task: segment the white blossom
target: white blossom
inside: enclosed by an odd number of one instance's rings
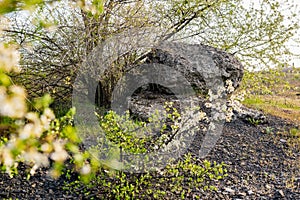
[[[60,141],[56,141],[53,143],[54,151],[51,155],[51,159],[54,159],[52,160],[62,162],[66,160],[69,155],[68,154],[65,150],[64,147],[64,142]]]
[[[19,62],[20,56],[18,52],[14,47],[10,45],[10,46],[5,45],[2,43],[0,43],[0,70],[7,72],[9,72],[13,71],[18,72],[19,70],[18,66],[17,68]]]
[[[91,166],[89,164],[85,164],[81,169],[81,174],[86,175],[90,173],[91,171]]]

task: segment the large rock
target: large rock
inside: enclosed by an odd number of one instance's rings
[[[156,63],[166,65],[174,69],[184,75],[184,76],[194,89],[202,94],[206,94],[208,89],[206,81],[210,80],[207,74],[216,72],[219,73],[219,77],[223,82],[224,86],[226,80],[231,80],[233,88],[235,89],[239,86],[243,76],[244,70],[243,66],[234,56],[223,51],[206,45],[184,44],[175,44],[173,47],[169,45],[154,49],[146,56],[146,63]],[[136,91],[135,95],[130,99],[128,105],[130,110],[133,115],[143,120],[147,120],[155,109],[162,109],[165,101],[169,101],[178,102],[174,104],[177,105],[179,103],[177,97],[164,87],[156,86],[151,84]],[[241,106],[237,109],[233,106],[234,115],[233,119],[240,118],[248,122],[251,119],[265,123],[266,119],[263,113]],[[198,68],[195,68],[194,57],[206,59],[210,58],[215,63],[207,67],[203,61],[196,64]],[[204,104],[208,102],[206,99],[200,98],[197,100],[201,109],[205,109]],[[210,78],[214,78],[214,74],[210,74]]]
[[[220,76],[223,81],[225,86],[225,80],[231,80],[235,89],[238,87],[242,79],[244,71],[244,67],[234,56],[223,51],[222,50],[205,45],[185,44],[180,44],[174,43],[175,49],[169,43],[166,47],[153,49],[147,56],[146,63],[156,63],[166,65],[174,69],[184,75],[184,76],[191,85],[193,89],[202,94],[207,93],[208,86],[207,82],[211,82],[215,77]],[[210,60],[215,64],[207,64],[206,60]]]
[[[154,64],[165,65],[173,69],[183,75],[184,77],[198,94],[206,95],[209,89],[214,86],[214,81],[219,80],[216,84],[225,85],[226,80],[231,80],[233,88],[235,89],[239,86],[243,76],[244,68],[240,62],[232,55],[225,52],[219,49],[204,45],[169,43],[166,45],[161,45],[160,48],[156,48],[146,55],[145,64],[139,66],[147,67],[147,64]],[[166,88],[155,84],[150,84],[142,87],[137,90],[129,101],[128,106],[132,114],[137,117],[143,119],[147,119],[154,108],[162,107],[164,101],[176,101],[173,93],[168,89],[172,88],[173,82],[176,86],[176,78],[172,77],[171,72],[165,72],[161,72],[170,79],[175,79],[169,81],[169,88]],[[200,98],[199,101],[200,107],[202,107],[206,100]],[[154,69],[159,71],[159,66]]]

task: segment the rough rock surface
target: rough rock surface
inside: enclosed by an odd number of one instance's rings
[[[163,46],[161,49],[155,49],[147,55],[146,63],[157,63],[169,66],[179,72],[181,72],[194,89],[202,93],[207,92],[208,85],[216,79],[221,78],[224,82],[224,86],[226,80],[231,80],[234,88],[238,87],[243,76],[244,70],[243,66],[234,56],[216,48],[205,45],[197,44],[180,44],[175,43],[175,44]]]
[[[237,89],[242,79],[244,71],[244,67],[242,65],[234,56],[216,48],[204,45],[172,43],[172,44],[163,45],[159,48],[153,49],[146,57],[146,63],[162,64],[168,66],[184,75],[184,76],[196,92],[204,97],[209,89],[213,86],[214,79],[219,79],[223,81],[222,86],[226,85],[225,80],[231,80],[233,88]],[[128,107],[132,114],[145,121],[155,109],[162,109],[164,101],[171,101],[179,103],[179,99],[168,88],[158,85],[149,84],[140,88],[129,100]],[[234,109],[234,115],[233,119],[241,119],[245,121],[253,120],[261,123],[265,123],[266,119],[263,113],[242,106],[238,109]],[[204,109],[204,104],[208,102],[205,98],[198,98],[196,100],[201,108]],[[148,65],[143,65],[144,67]]]
[[[174,102],[174,106],[179,110],[180,103],[178,99],[174,96],[168,95],[159,95],[151,94],[151,98],[149,98],[149,95],[140,95],[132,97],[129,101],[129,109],[132,114],[136,117],[142,120],[146,120],[153,114],[154,114],[156,109],[162,111],[164,110],[163,106],[165,101],[170,101]],[[260,111],[248,108],[242,105],[238,105],[238,110],[234,105],[233,110],[233,114],[232,119],[233,121],[239,119],[246,122],[263,124],[267,123],[267,119],[265,115]],[[195,97],[191,100],[198,103],[196,104],[202,109],[200,110],[206,112],[209,116],[209,109],[205,108],[205,103],[209,103],[209,101],[204,99]],[[190,100],[185,100],[188,101]]]
[[[244,68],[242,65],[234,56],[223,51],[209,46],[203,45],[171,43],[152,50],[146,57],[146,63],[151,64],[156,64],[165,65],[170,67],[184,76],[197,94],[201,94],[202,97],[196,100],[202,109],[205,102],[206,103],[205,97],[209,88],[216,92],[216,85],[225,86],[226,84],[226,80],[231,80],[233,88],[235,89],[239,86],[243,76]],[[176,79],[170,81],[170,87],[168,88],[159,85],[151,84],[139,88],[129,101],[128,107],[132,114],[139,118],[144,120],[149,118],[150,114],[156,109],[161,109],[163,105],[164,101],[170,101],[179,102],[177,96],[171,93],[173,82],[176,84]],[[263,120],[264,116],[259,112],[245,108],[235,111],[235,116],[246,120],[250,119]],[[229,93],[225,93],[225,97],[219,97],[226,99]],[[148,67],[144,63],[141,67]],[[159,66],[153,68],[159,70]],[[172,79],[172,74],[170,77],[165,77]],[[168,74],[164,71],[163,73]]]
[[[234,109],[234,115],[233,120],[234,120],[238,118],[244,121],[247,121],[253,123],[257,123],[262,124],[267,123],[267,119],[264,113],[260,112],[260,111],[248,108],[247,107],[242,105],[239,109]]]

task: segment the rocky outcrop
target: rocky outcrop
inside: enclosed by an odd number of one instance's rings
[[[222,50],[205,45],[185,44],[174,44],[174,46],[169,44],[159,48],[153,49],[147,56],[146,63],[156,63],[166,65],[174,69],[184,75],[184,76],[191,85],[193,89],[202,94],[207,92],[209,86],[209,82],[213,81],[212,79],[220,78],[223,82],[224,86],[226,80],[231,80],[232,84],[235,89],[239,86],[243,76],[244,70],[243,66],[234,56],[223,51]]]
[[[213,86],[213,82],[218,79],[224,82],[220,85],[225,85],[226,80],[231,80],[233,88],[235,89],[239,86],[243,76],[244,68],[240,62],[232,55],[225,52],[219,49],[204,45],[184,44],[168,44],[161,47],[153,49],[146,57],[146,63],[151,64],[155,63],[168,66],[182,74],[198,94],[206,95],[209,88]],[[158,85],[150,84],[142,87],[136,91],[129,101],[128,106],[132,115],[143,120],[147,120],[154,111],[155,109],[162,110],[165,101],[173,101],[179,109],[179,100],[171,91]],[[233,119],[239,118],[247,121],[251,120],[263,122],[265,121],[265,116],[260,112],[243,107],[237,110],[234,110],[234,115]],[[197,94],[197,104],[203,109],[205,109],[204,104],[208,102],[205,98],[199,98]],[[148,65],[142,64],[146,67]]]

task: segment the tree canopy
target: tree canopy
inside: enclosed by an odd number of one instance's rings
[[[91,51],[101,42],[112,36],[134,28],[156,27],[159,31],[158,35],[161,41],[197,42],[222,49],[238,57],[248,70],[272,66],[285,66],[292,54],[286,44],[295,35],[298,29],[298,23],[296,14],[293,10],[293,5],[287,1],[269,0],[263,0],[257,5],[245,6],[243,0],[193,0],[189,1],[179,0],[157,1],[138,0],[122,1],[103,0],[85,1],[64,1],[56,2],[38,1],[39,5],[32,14],[27,16],[29,23],[22,21],[17,13],[13,19],[11,19],[12,23],[5,29],[7,36],[20,45],[22,54],[22,62],[23,70],[19,80],[25,85],[29,85],[33,96],[49,92],[60,98],[68,96],[72,88],[72,83],[80,64]],[[146,52],[144,50],[128,54],[121,57],[115,62],[107,76],[100,82],[102,94],[109,94],[118,79],[128,66],[141,60]],[[26,5],[33,6],[24,0],[12,5],[13,7],[2,12],[18,10],[18,6]],[[29,84],[33,79],[36,84]],[[108,103],[109,98],[102,103]],[[287,8],[291,12],[286,12]]]

